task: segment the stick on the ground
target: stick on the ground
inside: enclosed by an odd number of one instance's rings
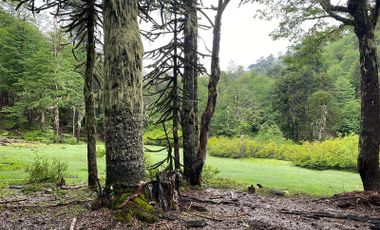
[[[26,199],[28,198],[24,198],[22,199],[18,199],[8,200],[0,201],[0,204],[5,204],[19,202],[28,200]]]
[[[300,211],[280,210],[279,212],[283,214],[287,214],[303,216],[305,217],[317,219],[322,218],[330,218],[341,219],[345,219],[353,221],[370,223],[375,225],[376,227],[380,227],[380,218],[369,216],[361,216],[350,214],[344,214],[332,213],[324,211],[312,212]]]
[[[9,189],[21,189],[24,188],[20,185],[11,185],[10,184]]]
[[[70,226],[70,230],[75,230],[76,222],[77,222],[77,218],[75,216],[72,221]]]
[[[123,208],[125,206],[130,202],[139,196],[144,190],[145,186],[146,186],[154,182],[156,180],[149,180],[151,181],[141,182],[140,182],[138,186],[135,190],[135,191],[131,193],[131,194],[126,200],[122,202],[119,208]]]

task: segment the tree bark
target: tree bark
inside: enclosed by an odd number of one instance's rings
[[[87,15],[87,24],[86,22],[87,30],[86,57],[85,81],[84,86],[85,110],[85,120],[87,139],[87,153],[88,175],[88,186],[92,188],[96,188],[97,184],[98,176],[96,156],[96,126],[95,103],[94,94],[93,90],[94,70],[95,60],[96,56],[95,43],[95,12],[91,9],[95,9],[95,0],[89,0],[87,3],[90,10],[88,10]]]
[[[143,156],[143,108],[142,85],[142,66],[143,50],[137,18],[138,10],[138,0],[104,0],[103,4],[104,24],[104,33],[105,37],[104,42],[104,70],[105,84],[104,88],[105,126],[106,160],[106,187],[109,188],[113,187],[114,191],[121,192],[126,189],[129,189],[143,179],[145,170]]]
[[[72,135],[74,138],[75,134],[75,125],[76,113],[76,109],[73,105],[72,109],[73,113],[72,118]]]
[[[197,0],[186,0],[184,3],[186,8],[185,13],[184,46],[184,63],[183,86],[182,122],[183,140],[184,173],[184,177],[192,183],[194,177],[193,166],[196,154],[198,143],[197,113],[196,90],[197,88],[196,83],[197,83],[196,79],[197,71],[196,72],[197,61]]]
[[[80,141],[81,133],[82,124],[83,116],[83,110],[82,112],[79,108],[77,114],[77,120],[76,135],[77,142]]]
[[[180,170],[180,158],[179,147],[180,149],[179,142],[178,128],[179,126],[179,107],[178,86],[178,75],[179,71],[178,60],[178,48],[177,17],[176,13],[175,12],[174,25],[174,36],[173,40],[175,45],[173,59],[173,96],[174,96],[173,101],[173,137],[174,157],[175,169]]]
[[[60,138],[60,134],[59,130],[60,128],[59,111],[59,107],[57,102],[53,108],[53,125],[55,133],[55,140],[53,141],[58,142],[59,142]]]
[[[380,97],[378,73],[378,65],[376,43],[374,31],[376,23],[373,23],[367,11],[367,1],[348,1],[348,8],[350,13],[354,18],[355,23],[354,28],[355,33],[359,41],[360,61],[361,83],[361,121],[359,145],[358,170],[362,180],[364,190],[380,190],[379,152],[380,130]]]
[[[194,176],[192,184],[201,185],[201,175],[206,158],[208,139],[208,135],[211,119],[215,111],[218,93],[217,91],[217,87],[220,77],[219,53],[220,49],[221,29],[221,21],[223,12],[230,0],[219,0],[218,8],[217,13],[215,19],[213,35],[213,44],[211,66],[211,73],[208,86],[208,98],[206,107],[202,115],[201,120],[201,126],[199,140],[199,146],[197,154],[196,159],[193,166]]]

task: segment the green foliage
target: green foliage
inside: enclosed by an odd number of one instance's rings
[[[60,143],[70,144],[73,145],[78,143],[77,139],[71,134],[64,133],[63,135],[62,133],[62,139],[61,137]]]
[[[96,153],[96,157],[99,158],[103,158],[106,154],[106,150],[104,146],[97,146]]]
[[[354,135],[352,135],[342,138],[328,139],[324,141],[320,142],[306,142],[301,145],[299,151],[295,154],[294,154],[288,158],[293,161],[295,165],[308,168],[324,170],[327,169],[341,169],[353,171],[356,171],[357,167],[357,161],[358,151],[357,153],[358,145],[358,137]]]
[[[263,141],[249,138],[236,138],[214,137],[210,138],[208,148],[208,152],[210,156],[237,158],[247,157],[266,158],[271,158],[291,161],[297,166],[315,169],[336,169],[349,170],[351,171],[356,169],[358,137],[354,135],[350,135],[343,138],[328,139],[321,142],[304,142],[301,144],[296,144],[290,141],[279,141],[268,139]]]
[[[43,183],[47,182],[56,183],[60,182],[61,179],[64,178],[68,167],[67,163],[54,159],[53,159],[50,164],[47,159],[43,159],[37,156],[34,160],[34,161],[27,169],[29,175],[28,179],[29,183]]]
[[[25,131],[23,135],[23,139],[27,141],[32,141],[46,143],[53,143],[55,138],[54,131],[50,129],[47,129],[43,130],[35,130]]]
[[[207,183],[206,184],[210,183],[217,178],[220,171],[218,168],[212,166],[206,165],[205,165],[202,172],[202,179],[203,183]]]
[[[285,139],[282,132],[279,127],[275,124],[272,124],[264,123],[261,127],[258,133],[255,137],[256,140],[262,141],[271,140],[284,141]]]

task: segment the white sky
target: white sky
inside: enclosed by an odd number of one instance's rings
[[[285,52],[290,44],[287,40],[283,40],[273,41],[269,35],[278,25],[278,21],[266,21],[254,18],[255,12],[257,5],[251,4],[243,5],[242,7],[238,7],[238,1],[232,0],[226,9],[223,15],[222,21],[221,42],[220,63],[223,70],[227,68],[230,61],[234,61],[239,65],[246,67],[256,62],[256,60],[263,56],[265,57],[272,53],[276,56],[280,52],[286,53]]]
[[[241,65],[245,68],[254,63],[261,57],[265,57],[271,54],[276,56],[280,52],[285,53],[290,43],[286,40],[273,41],[269,35],[278,26],[278,21],[267,21],[254,18],[255,13],[258,6],[255,4],[247,4],[239,7],[239,0],[231,0],[223,15],[222,22],[221,40],[220,61],[221,69],[226,71],[232,62],[236,65]],[[200,39],[198,44],[200,52],[205,52],[204,43],[207,45],[208,49],[212,49],[212,30],[207,31],[199,30]],[[158,46],[144,40],[144,46],[145,50],[150,50],[156,46]],[[206,66],[204,67],[209,68],[210,62],[209,60],[200,60]],[[217,0],[204,0],[204,3],[209,2],[217,6]],[[146,64],[150,62],[148,59],[143,62]],[[211,15],[209,19],[214,20],[214,16]]]

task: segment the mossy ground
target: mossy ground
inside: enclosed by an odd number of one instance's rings
[[[130,223],[135,218],[143,222],[149,223],[153,223],[158,221],[161,212],[150,204],[149,203],[144,194],[142,194],[132,200],[125,206],[121,208],[121,204],[126,200],[127,200],[131,193],[125,193],[118,196],[113,199],[111,207],[116,210],[115,215],[116,220],[122,222],[126,223]]]

